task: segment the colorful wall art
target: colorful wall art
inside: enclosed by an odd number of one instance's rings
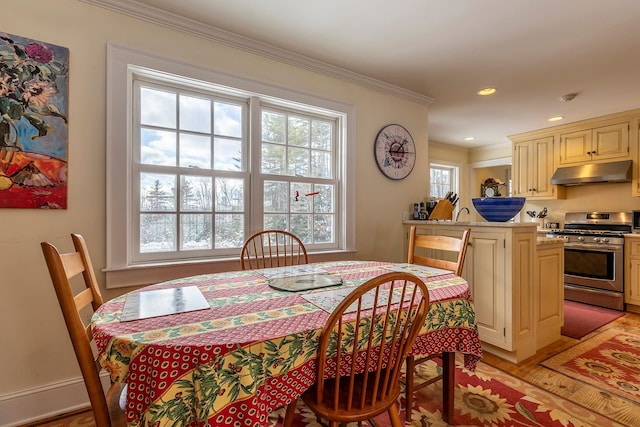
[[[0,32],[0,208],[30,208],[67,209],[68,100],[68,76],[69,50],[63,47]]]

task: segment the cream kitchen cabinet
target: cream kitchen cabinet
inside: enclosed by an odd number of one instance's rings
[[[623,160],[630,159],[629,132],[629,122],[624,122],[596,128],[580,130],[560,135],[559,149],[560,149],[559,165],[563,166],[614,160]]]
[[[532,140],[514,143],[513,168],[513,195],[517,197],[525,197],[529,199],[562,199],[565,195],[565,189],[551,184],[550,180],[554,172],[554,137],[551,136]]]
[[[561,328],[564,322],[564,242],[560,239],[548,239],[543,237],[538,239],[535,261],[534,282],[534,319],[536,327],[536,347],[540,348],[552,343],[561,338]]]
[[[536,247],[536,227],[528,223],[489,223],[485,222],[457,223],[422,221],[404,221],[406,241],[405,248],[408,243],[408,232],[411,225],[417,225],[417,234],[428,234],[461,236],[463,228],[470,227],[471,232],[463,276],[469,284],[474,303],[479,333],[485,350],[515,363],[534,355],[537,350],[534,311],[534,263]]]
[[[625,236],[625,278],[624,282],[625,292],[625,300],[627,311],[640,312],[640,235],[634,236]]]

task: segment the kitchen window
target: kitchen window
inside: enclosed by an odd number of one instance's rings
[[[345,198],[349,183],[346,165],[350,162],[346,131],[350,109],[343,105],[309,97],[291,93],[292,98],[281,97],[287,92],[259,85],[237,79],[235,87],[209,82],[225,78],[214,73],[204,73],[212,80],[202,79],[202,70],[180,65],[181,74],[155,70],[145,65],[144,55],[113,48],[109,88],[111,110],[108,115],[107,216],[108,236],[107,271],[160,263],[237,258],[243,243],[249,235],[258,230],[272,228],[288,230],[298,235],[309,251],[346,250],[353,238],[344,229],[355,213]],[[161,65],[172,68],[173,63],[160,61]],[[126,105],[113,103],[116,98]],[[268,92],[279,92],[279,98]]]
[[[430,166],[430,197],[441,199],[445,197],[448,192],[458,193],[458,187],[457,183],[458,179],[458,167],[432,163]]]

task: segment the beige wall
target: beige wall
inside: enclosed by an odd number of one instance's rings
[[[462,147],[444,144],[436,141],[431,140],[429,144],[429,162],[449,165],[459,167],[460,176],[459,189],[459,195],[460,199],[453,214],[456,215],[459,208],[468,207],[473,214],[473,209],[471,203],[471,197],[469,189],[470,178],[469,176],[470,170],[468,166],[470,149]],[[460,220],[470,220],[469,216],[460,216]]]
[[[70,249],[70,232],[82,233],[87,239],[99,281],[104,284],[104,276],[100,271],[105,265],[105,114],[106,42],[231,74],[354,105],[357,113],[356,134],[356,192],[350,196],[356,201],[356,258],[401,261],[403,252],[401,217],[412,201],[426,195],[428,178],[428,107],[406,99],[328,77],[118,14],[75,0],[23,0],[4,3],[2,9],[2,31],[67,47],[70,51],[69,144],[69,187],[68,210],[39,210],[5,209],[0,212],[3,228],[0,240],[0,284],[2,291],[0,302],[0,331],[2,378],[0,382],[0,402],[29,389],[45,387],[80,376],[39,245],[40,241],[51,241],[65,251]],[[417,146],[417,162],[413,173],[404,181],[390,181],[378,171],[373,158],[373,141],[379,129],[387,123],[400,123],[411,131]],[[115,296],[117,291],[104,292],[107,298]],[[6,415],[0,409],[0,426]]]
[[[548,215],[544,220],[562,223],[566,212],[581,211],[623,211],[640,210],[640,199],[631,196],[632,183],[598,183],[566,188],[566,199],[562,200],[530,201],[526,202],[520,214],[521,220],[526,221],[530,220],[525,211],[532,210],[538,212],[547,207],[548,211]]]
[[[481,147],[473,148],[469,150],[468,161],[471,164],[499,159],[512,158],[512,143],[504,143],[502,144],[497,144]]]

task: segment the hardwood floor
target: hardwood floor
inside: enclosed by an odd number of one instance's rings
[[[560,374],[539,364],[540,362],[585,340],[605,330],[614,329],[640,334],[640,314],[626,313],[625,315],[587,335],[579,340],[562,336],[561,339],[539,350],[535,356],[519,363],[517,365],[485,352],[482,361],[533,384],[537,385],[567,399],[582,404],[591,410],[615,420],[625,425],[634,425],[626,422],[629,417],[629,401],[621,399],[603,392],[599,389],[569,377]],[[640,408],[636,407],[631,411],[640,411]]]

